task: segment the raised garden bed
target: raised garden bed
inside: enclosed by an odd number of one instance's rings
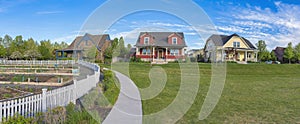
[[[0,87],[0,100],[11,99],[21,97],[27,95],[34,94],[29,92],[23,91],[9,87]]]

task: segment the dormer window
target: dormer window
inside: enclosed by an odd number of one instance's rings
[[[177,44],[177,37],[172,37],[172,44]]]
[[[233,47],[235,48],[239,48],[240,46],[240,42],[233,42]]]
[[[149,44],[149,37],[144,37],[144,44]]]

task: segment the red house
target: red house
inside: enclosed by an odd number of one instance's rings
[[[136,43],[136,57],[140,58],[144,61],[150,61],[153,63],[166,63],[170,61],[180,60],[185,61],[185,53],[187,45],[186,45],[184,36],[183,32],[141,32]]]

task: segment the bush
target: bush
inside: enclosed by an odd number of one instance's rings
[[[118,97],[119,93],[119,89],[116,85],[117,82],[118,84],[118,81],[115,76],[113,72],[109,70],[105,70],[104,73],[104,79],[102,85],[102,89],[104,94],[108,101],[112,104],[114,104]]]
[[[18,114],[15,114],[15,115],[11,117],[7,120],[5,121],[6,120],[2,120],[2,124],[30,124],[34,122],[33,119],[34,118],[25,118],[25,117]]]
[[[130,62],[143,62],[140,57],[131,57],[130,60]]]

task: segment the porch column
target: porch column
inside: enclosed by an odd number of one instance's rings
[[[233,61],[236,61],[236,57],[237,58],[235,50],[234,49]]]
[[[152,55],[154,61],[155,51],[155,47],[153,47],[153,48],[152,52],[153,50]]]
[[[247,62],[248,55],[247,54],[247,49],[245,52],[245,62]]]
[[[166,48],[165,59],[165,61],[167,61],[168,49],[169,48]]]
[[[139,48],[137,46],[136,51],[136,55],[140,55]]]
[[[222,48],[221,53],[221,61],[224,62],[224,50]]]
[[[77,51],[74,51],[73,55],[71,56],[74,58],[78,59],[77,56]]]
[[[65,52],[63,51],[61,51],[61,57],[64,58],[65,58]]]
[[[159,51],[157,47],[156,50],[158,52],[156,58],[157,59],[159,59]]]
[[[58,52],[57,50],[55,54],[56,58],[57,60],[58,58]]]
[[[257,62],[257,58],[259,57],[257,57],[258,55],[257,51],[256,53],[255,51],[255,55],[256,59],[255,57],[255,62]]]

